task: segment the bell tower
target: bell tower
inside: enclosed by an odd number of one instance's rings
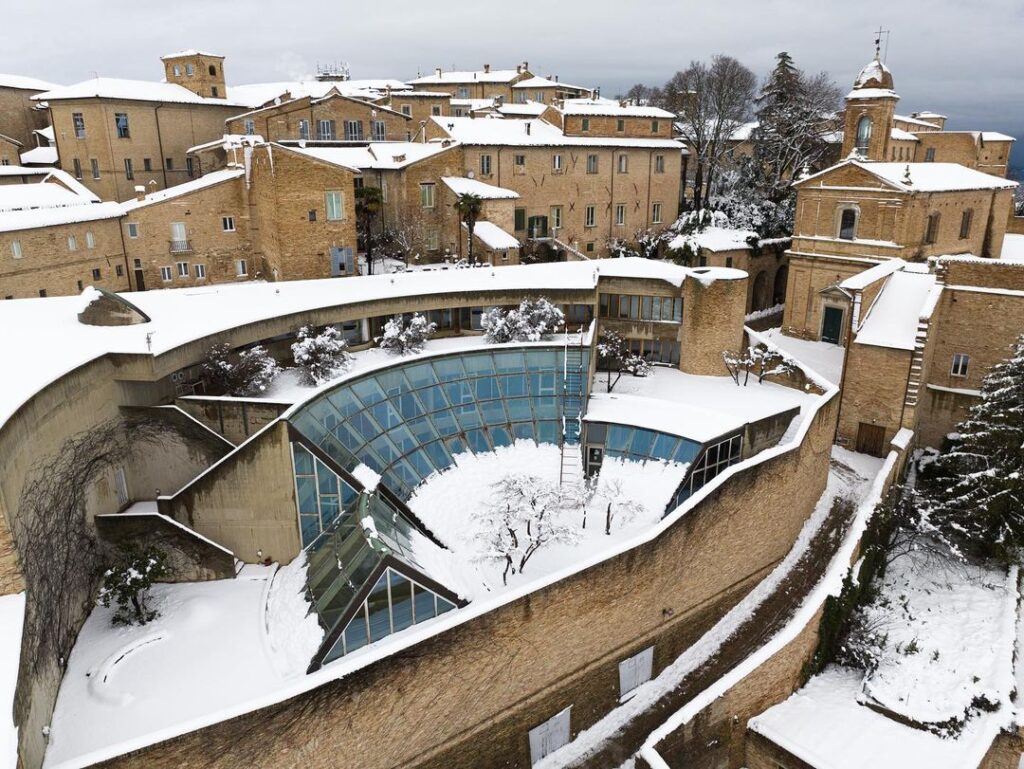
[[[224,56],[190,49],[161,57],[165,70],[166,82],[180,85],[202,97],[218,99],[225,99],[227,92],[223,68]]]
[[[846,97],[842,157],[847,158],[853,156],[872,161],[885,161],[890,159],[890,145],[895,107],[899,97],[893,89],[893,79],[890,71],[881,60],[881,29],[876,42],[875,57],[859,73],[854,83],[853,89]]]

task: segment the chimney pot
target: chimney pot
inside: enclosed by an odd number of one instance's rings
[[[436,68],[435,69],[435,76],[440,77],[442,73],[442,71],[440,67]]]
[[[486,73],[490,73],[490,66],[492,66],[488,63],[484,63],[484,72]]]

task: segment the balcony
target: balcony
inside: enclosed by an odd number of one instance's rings
[[[169,252],[172,254],[188,254],[193,253],[193,248],[190,240],[187,239],[183,240],[177,240],[173,239],[169,241]]]

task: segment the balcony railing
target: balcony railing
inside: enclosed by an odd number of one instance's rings
[[[172,254],[187,254],[193,252],[193,248],[190,240],[169,240],[169,252]]]

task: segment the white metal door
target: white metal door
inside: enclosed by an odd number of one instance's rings
[[[548,755],[566,744],[570,741],[570,706],[533,729],[529,733],[531,763],[535,764]]]
[[[619,663],[620,697],[625,695],[650,679],[652,675],[653,661],[653,647],[648,647],[637,654]]]

